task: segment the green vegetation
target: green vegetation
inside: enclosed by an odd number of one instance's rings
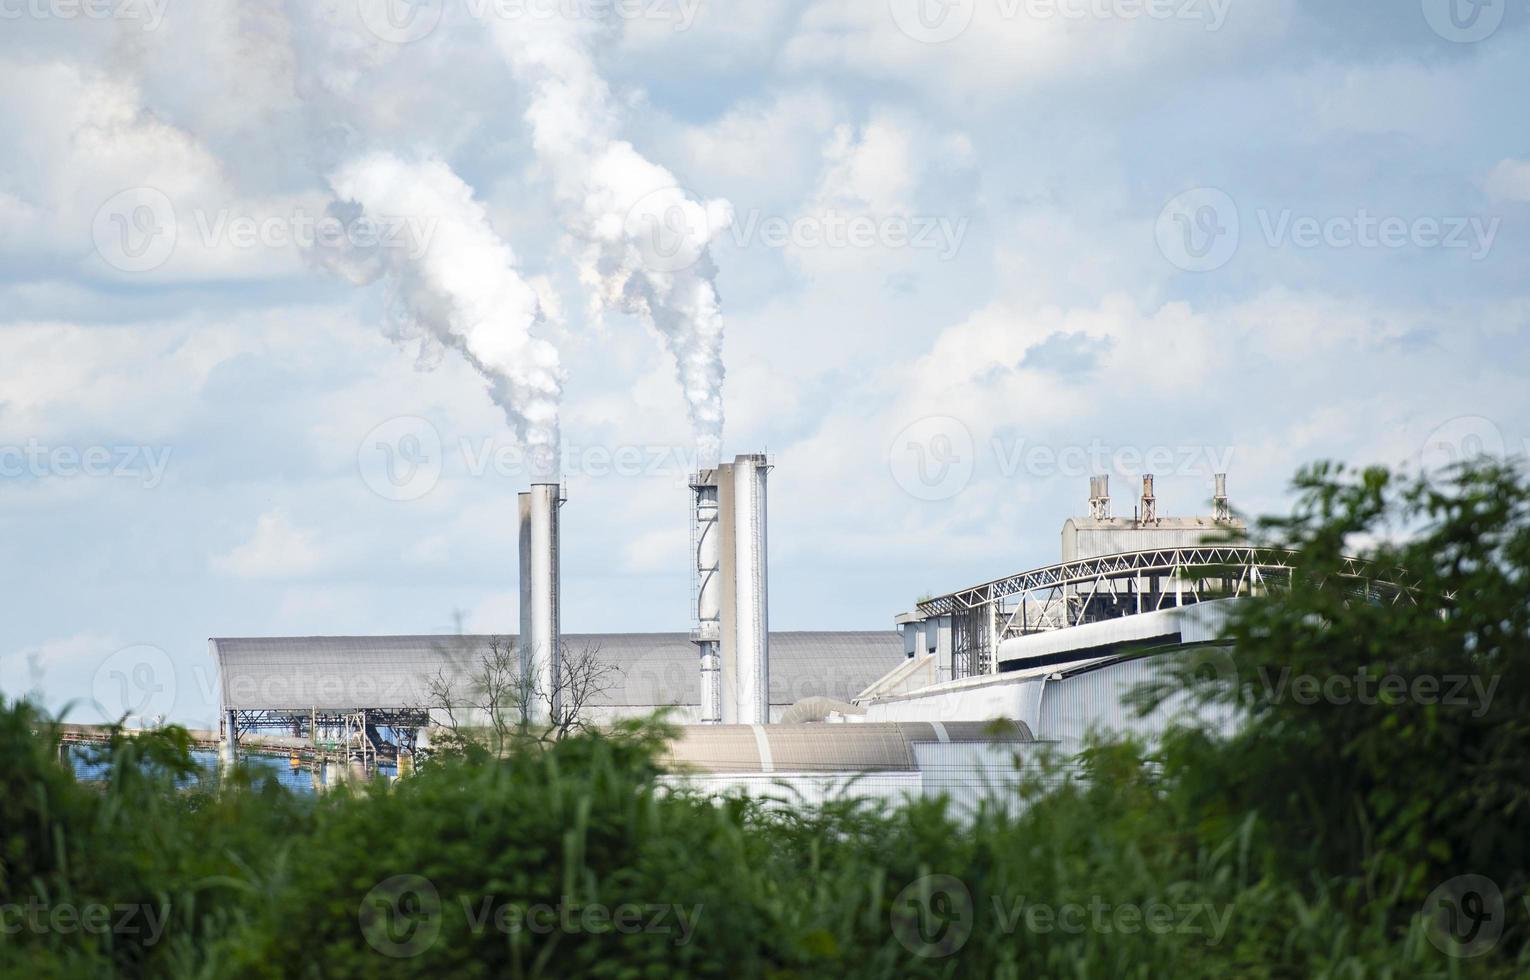
[[[1142,698],[1198,697],[1244,717],[1235,735],[1196,725],[1178,728],[1156,746],[1101,741],[1084,754],[1084,780],[1030,758],[1014,791],[972,817],[957,817],[940,801],[893,808],[845,803],[798,810],[670,792],[655,777],[663,728],[648,725],[515,747],[504,757],[468,747],[397,784],[304,799],[246,774],[192,785],[186,734],[175,729],[117,740],[103,750],[106,779],[80,784],[59,764],[51,724],[25,704],[0,708],[0,973],[33,976],[739,976],[743,977],[1080,976],[1523,976],[1530,968],[1526,846],[1530,838],[1530,690],[1525,667],[1530,623],[1530,487],[1513,468],[1483,464],[1435,481],[1321,467],[1302,474],[1295,516],[1263,524],[1259,533],[1303,552],[1289,588],[1240,604],[1221,671],[1205,671],[1207,651],[1184,656],[1185,677]],[[1343,556],[1360,552],[1397,591],[1354,577]],[[94,906],[110,908],[111,929],[83,928]]]

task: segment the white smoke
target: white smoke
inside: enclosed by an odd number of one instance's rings
[[[592,51],[605,26],[588,18],[553,17],[530,20],[492,18],[491,30],[515,77],[530,93],[527,115],[538,160],[551,179],[568,230],[583,244],[579,267],[580,280],[592,289],[596,311],[613,308],[642,318],[658,330],[675,361],[702,464],[715,462],[720,451],[723,422],[723,323],[709,244],[731,224],[732,210],[725,200],[697,201],[684,191],[670,172],[644,158],[630,143],[614,138],[618,114],[608,86],[595,68]]]
[[[323,251],[325,265],[355,283],[371,282],[387,273],[396,281],[402,314],[441,344],[460,352],[489,380],[492,395],[544,475],[551,475],[557,457],[559,407],[562,379],[557,348],[532,333],[543,317],[536,292],[518,273],[514,251],[494,233],[484,206],[475,199],[471,188],[440,160],[407,162],[389,153],[374,151],[347,162],[329,176],[329,184],[340,201],[353,202],[376,224],[405,230],[403,239],[362,250]]]

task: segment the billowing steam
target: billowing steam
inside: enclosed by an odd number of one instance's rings
[[[337,199],[361,210],[377,226],[393,230],[367,250],[321,250],[321,261],[333,271],[360,285],[389,274],[397,285],[399,315],[446,347],[459,351],[489,380],[491,395],[502,408],[541,475],[552,475],[558,451],[558,410],[562,381],[557,348],[531,333],[542,317],[536,293],[519,275],[513,250],[493,231],[484,208],[473,196],[472,190],[442,161],[407,162],[389,153],[373,152],[347,162],[328,177]]]
[[[699,202],[685,193],[667,170],[645,159],[631,144],[614,138],[617,112],[608,86],[595,69],[591,49],[603,25],[586,18],[493,19],[495,40],[531,99],[527,114],[538,159],[552,181],[568,230],[584,245],[578,269],[582,282],[592,289],[596,310],[612,308],[643,318],[658,330],[675,361],[703,466],[716,461],[720,448],[723,423],[723,325],[709,245],[732,221],[731,207],[724,201]]]

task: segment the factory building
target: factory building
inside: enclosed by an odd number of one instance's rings
[[[534,485],[519,497],[521,622],[519,634],[500,636],[229,638],[209,641],[220,672],[226,746],[231,755],[242,733],[272,733],[313,743],[341,732],[363,754],[409,753],[445,723],[483,724],[472,690],[485,650],[515,650],[520,677],[552,695],[528,714],[534,724],[558,717],[573,657],[602,681],[572,698],[589,725],[665,712],[684,732],[670,749],[671,780],[708,791],[780,789],[804,802],[847,794],[884,798],[946,794],[967,807],[1004,788],[1042,753],[1073,754],[1091,732],[1133,731],[1150,736],[1193,705],[1174,698],[1144,719],[1127,706],[1127,694],[1141,683],[1163,679],[1186,658],[1198,658],[1220,673],[1230,662],[1217,644],[1235,602],[1288,580],[1292,553],[1250,546],[1228,503],[1225,476],[1217,475],[1211,515],[1160,516],[1151,476],[1146,476],[1130,517],[1113,517],[1107,477],[1091,479],[1087,515],[1063,522],[1059,562],[921,601],[885,632],[770,632],[766,456],[753,453],[692,475],[691,498],[695,616],[690,633],[563,634],[560,621],[560,524],[567,496],[557,484]],[[459,703],[441,703],[444,689]]]

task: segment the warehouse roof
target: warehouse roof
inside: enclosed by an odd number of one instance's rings
[[[485,635],[418,636],[215,638],[208,642],[220,674],[220,687],[224,708],[244,710],[352,710],[360,707],[394,709],[420,706],[427,702],[426,683],[439,672],[462,678],[489,648],[492,637]],[[770,633],[770,698],[772,705],[791,705],[804,698],[820,695],[847,701],[905,659],[901,635],[888,631]],[[698,652],[686,633],[617,633],[613,634],[563,634],[564,645],[575,655],[586,649],[613,669],[608,690],[592,705],[634,708],[699,704]],[[498,638],[513,644],[514,635]]]
[[[1019,722],[904,722],[886,723],[738,725],[685,726],[679,737],[668,745],[662,760],[668,767],[684,772],[761,772],[765,773],[865,771],[912,771],[921,768],[914,750],[915,743],[964,743],[1003,744],[1035,742],[1029,727]]]

